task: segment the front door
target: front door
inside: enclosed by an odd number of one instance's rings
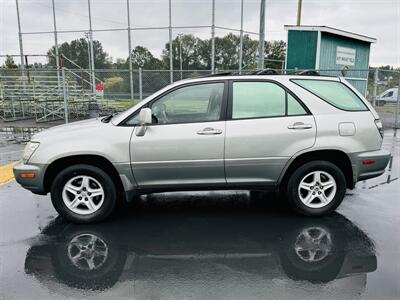
[[[224,151],[225,124],[222,106],[225,100],[225,83],[220,81],[183,86],[168,92],[149,104],[153,115],[153,123],[148,126],[144,136],[132,135],[131,144],[131,162],[134,175],[139,186],[150,188],[171,186],[181,187],[188,186],[217,185],[226,184],[223,161]]]
[[[316,128],[314,118],[302,103],[277,83],[258,80],[260,81],[231,81],[231,90],[229,99],[228,118],[226,125],[225,163],[227,183],[232,184],[248,183],[266,185],[276,183],[285,165],[292,156],[297,152],[314,145],[316,134]]]

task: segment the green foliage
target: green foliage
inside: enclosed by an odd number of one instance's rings
[[[211,39],[202,39],[191,34],[177,36],[172,42],[173,66],[175,70],[180,69],[180,55],[182,58],[182,66],[183,70],[211,70]],[[215,37],[215,67],[222,70],[238,69],[239,62],[240,36],[230,33],[222,37]],[[140,68],[148,70],[169,69],[169,43],[166,43],[165,47],[162,52],[161,59],[156,58],[146,47],[140,46],[136,46],[131,53],[133,70]],[[84,68],[89,68],[88,43],[86,39],[82,38],[69,42],[65,42],[59,46],[59,53],[65,56],[79,65]],[[95,69],[111,68],[116,69],[129,69],[129,58],[123,59],[118,59],[113,63],[99,41],[94,41]],[[272,62],[267,60],[285,60],[286,42],[281,41],[265,41],[265,67],[280,69],[282,65],[281,62]],[[243,52],[242,65],[244,69],[253,69],[257,66],[258,46],[258,40],[254,40],[247,34],[243,36]],[[55,59],[54,57],[55,49],[53,46],[48,52],[50,66],[55,66]],[[63,65],[68,68],[77,68],[67,60],[63,60]]]
[[[175,70],[180,68],[180,49],[182,49],[182,68],[185,70],[207,70],[211,69],[211,39],[201,39],[192,35],[184,35],[176,37],[172,42],[173,64]],[[225,36],[215,38],[215,67],[221,69],[227,70],[232,69],[238,69],[239,63],[240,36],[230,33]],[[257,64],[258,46],[258,40],[251,39],[249,35],[243,35],[243,53],[242,64],[243,68],[250,69],[255,68]],[[286,43],[283,41],[265,41],[265,59],[284,60],[286,48]],[[162,61],[167,69],[169,65],[169,43],[167,43],[162,53]],[[281,62],[270,62],[266,60],[265,67],[281,69],[282,65]]]
[[[140,67],[144,69],[162,69],[163,66],[161,61],[153,56],[153,54],[146,48],[142,46],[136,46],[132,51],[131,55],[132,59],[132,65],[134,69],[138,69]],[[128,57],[127,62],[127,64],[129,59]]]
[[[3,67],[7,69],[15,69],[19,67],[16,65],[12,56],[7,55],[4,63]]]
[[[116,77],[112,77],[105,79],[105,88],[107,92],[111,92],[120,91],[122,88],[124,84],[124,78],[123,78],[119,76],[114,76]]]
[[[77,67],[67,60],[62,58],[62,55],[71,60],[81,67],[85,69],[89,69],[89,59],[88,42],[84,37],[70,42],[63,42],[59,47],[59,53],[61,57],[61,65],[71,69]],[[108,55],[104,50],[102,45],[99,41],[95,40],[93,42],[94,62],[95,60],[94,67],[97,69],[103,69],[108,68],[112,65]],[[56,66],[55,55],[55,47],[53,46],[47,53],[49,60],[48,66]]]

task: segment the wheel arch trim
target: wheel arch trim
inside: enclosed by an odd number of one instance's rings
[[[334,149],[331,148],[327,149],[323,148],[319,149],[314,148],[297,154],[289,159],[282,171],[277,182],[278,186],[284,183],[288,180],[290,171],[295,168],[307,162],[315,160],[326,160],[331,162],[338,166],[342,171],[346,179],[347,188],[353,189],[356,181],[355,182],[354,173],[355,175],[354,165],[349,155],[341,149]],[[342,162],[340,158],[345,158]]]

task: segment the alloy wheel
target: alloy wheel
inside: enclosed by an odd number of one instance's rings
[[[74,177],[67,182],[64,186],[62,193],[62,198],[64,203],[69,210],[80,215],[86,215],[91,214],[95,212],[100,208],[104,201],[105,195],[104,190],[101,184],[94,178],[90,176],[84,175],[80,175]]]
[[[336,194],[337,189],[337,185],[335,180],[332,175],[324,171],[313,171],[304,176],[300,183],[298,187],[298,194],[300,199],[305,206],[312,208],[320,208],[324,207],[330,203],[334,198]]]

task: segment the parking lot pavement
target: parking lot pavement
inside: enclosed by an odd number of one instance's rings
[[[110,221],[99,224],[82,226],[69,224],[57,217],[48,197],[36,196],[22,189],[13,181],[0,187],[0,299],[69,299],[77,298],[182,299],[364,299],[400,299],[400,164],[400,139],[392,138],[389,131],[384,142],[384,148],[391,150],[394,157],[391,167],[383,176],[358,184],[355,190],[349,191],[337,213],[323,218],[306,218],[293,215],[275,203],[268,194],[264,198],[268,205],[260,205],[260,198],[251,198],[247,192],[207,192],[162,194],[143,197],[132,207],[116,214]]]

